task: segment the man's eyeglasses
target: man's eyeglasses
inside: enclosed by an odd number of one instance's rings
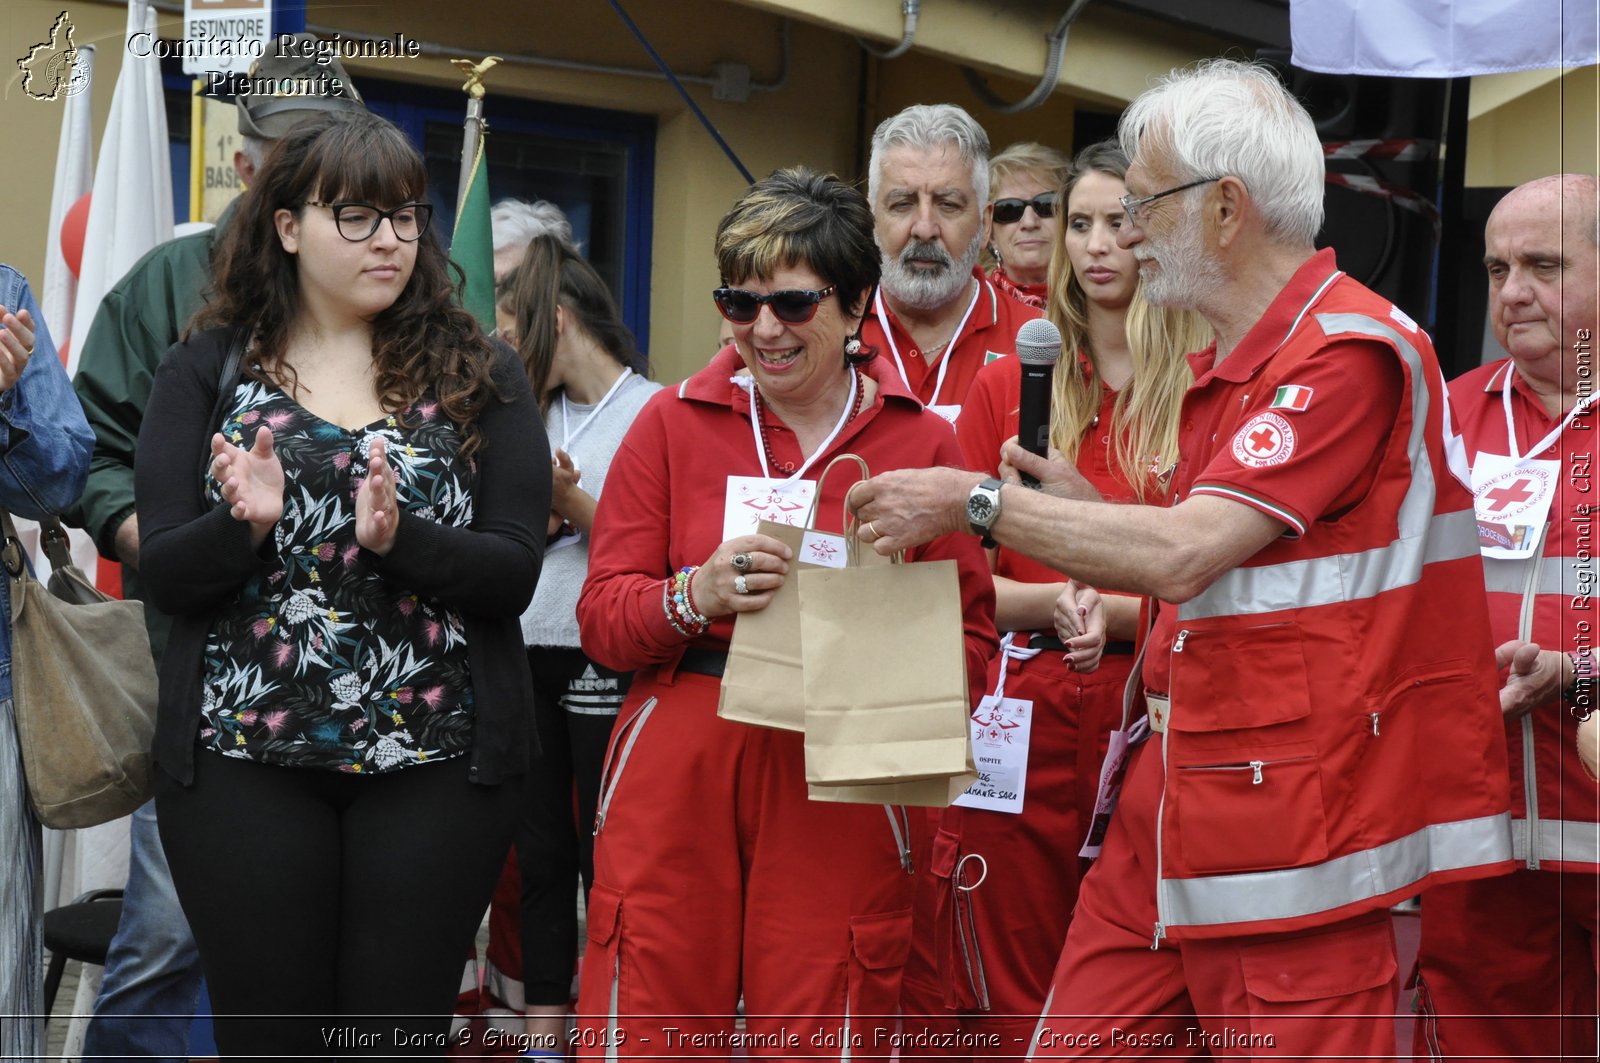
[[[757,320],[761,305],[767,305],[778,320],[788,324],[803,324],[813,319],[819,303],[837,289],[831,285],[821,290],[789,289],[764,295],[738,288],[718,288],[713,291],[713,297],[719,310],[726,319],[736,324],[748,324]]]
[[[1183,191],[1220,180],[1220,177],[1210,177],[1196,180],[1149,196],[1137,197],[1130,195],[1122,195],[1119,200],[1131,224],[1139,225],[1147,207],[1156,201]]]
[[[330,208],[340,235],[349,242],[361,242],[373,236],[384,219],[390,219],[396,237],[403,242],[416,242],[427,229],[431,220],[432,208],[430,204],[418,202],[404,204],[389,211],[381,210],[372,205],[352,202],[331,203],[307,200],[307,206]]]
[[[1035,196],[1031,199],[1004,198],[994,201],[992,217],[995,224],[1012,224],[1021,220],[1027,207],[1032,207],[1036,215],[1041,219],[1051,218],[1055,214],[1057,195],[1053,191]]]

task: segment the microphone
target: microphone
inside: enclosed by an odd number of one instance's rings
[[[1016,336],[1016,353],[1022,369],[1018,427],[1018,441],[1023,448],[1040,457],[1048,456],[1053,373],[1062,350],[1062,337],[1056,326],[1047,319],[1039,318],[1023,323]],[[1036,488],[1040,485],[1036,478],[1023,473],[1022,481],[1025,486]]]

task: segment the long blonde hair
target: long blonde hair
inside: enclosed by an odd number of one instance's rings
[[[1140,502],[1165,496],[1176,460],[1182,398],[1194,379],[1184,354],[1205,348],[1211,341],[1211,327],[1194,311],[1164,309],[1147,303],[1140,282],[1125,313],[1125,327],[1133,369],[1131,381],[1117,396],[1110,427],[1114,465]],[[1129,162],[1113,139],[1090,145],[1078,154],[1059,194],[1057,240],[1049,269],[1047,315],[1063,336],[1063,354],[1054,371],[1050,441],[1068,460],[1076,461],[1082,440],[1099,412],[1103,397],[1100,367],[1089,338],[1087,296],[1075,274],[1065,244],[1069,227],[1065,220],[1070,193],[1085,174],[1099,172],[1124,180]],[[1087,374],[1077,355],[1085,352],[1095,371]]]

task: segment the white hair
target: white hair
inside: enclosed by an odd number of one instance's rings
[[[950,104],[918,105],[908,107],[879,124],[872,137],[868,171],[868,200],[873,209],[877,208],[883,152],[889,148],[904,146],[932,149],[953,143],[963,161],[969,165],[976,201],[980,206],[988,202],[990,142],[986,132],[963,108]]]
[[[561,209],[554,204],[543,200],[532,202],[515,199],[505,199],[492,206],[490,215],[492,230],[493,249],[496,253],[511,248],[524,248],[536,238],[547,234],[555,236],[568,245],[576,248],[570,223]]]
[[[1178,181],[1234,176],[1243,182],[1271,237],[1296,246],[1312,246],[1324,220],[1324,153],[1312,118],[1267,66],[1216,58],[1170,72],[1130,104],[1119,121],[1118,138],[1129,159],[1138,161],[1142,138],[1172,168]]]

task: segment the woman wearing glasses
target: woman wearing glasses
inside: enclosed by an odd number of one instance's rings
[[[729,722],[716,716],[720,681],[736,614],[763,609],[795,568],[787,546],[756,531],[757,518],[777,514],[797,523],[815,497],[820,527],[839,532],[844,495],[856,473],[830,476],[817,499],[817,476],[834,456],[853,451],[877,470],[961,462],[955,438],[856,337],[880,268],[871,212],[860,193],[832,177],[792,168],[754,184],[720,223],[714,245],[724,285],[713,295],[735,336],[706,369],[649,401],[620,445],[600,502],[579,619],[584,650],[611,668],[638,671],[613,736],[599,812],[580,1001],[579,1049],[588,1056],[726,1055],[738,1043],[752,1056],[839,1056],[846,1029],[872,1045],[872,1031],[894,1014],[909,931],[913,876],[909,846],[926,828],[915,810],[807,801],[801,734]],[[954,533],[936,540],[911,560],[956,559],[964,593],[967,673],[976,684],[994,647],[991,583],[975,538]],[[736,1035],[734,1013],[742,992],[747,1024]]]
[[[1003,1044],[1027,1044],[1044,1000],[1079,889],[1081,849],[1090,830],[1101,764],[1111,731],[1121,726],[1122,696],[1141,632],[1140,599],[1080,590],[1067,576],[1002,547],[991,551],[1002,652],[989,669],[988,692],[1030,706],[1022,736],[1026,774],[1020,802],[960,803],[943,813],[926,886],[919,896],[917,946],[907,972],[907,1022],[998,1036]],[[1181,398],[1193,379],[1183,355],[1209,343],[1209,331],[1195,314],[1153,308],[1140,293],[1137,260],[1115,240],[1127,217],[1120,201],[1128,162],[1114,142],[1108,140],[1080,151],[1059,193],[1064,209],[1053,261],[1047,315],[1063,335],[1063,352],[1054,372],[1050,440],[1108,500],[1152,502],[1162,498],[1174,464]],[[996,473],[1002,443],[1017,433],[1021,374],[1017,359],[1005,359],[980,370],[956,428],[969,468]],[[1083,634],[1098,598],[1106,642]],[[963,944],[977,962],[943,962],[962,955]]]
[[[1069,161],[1060,151],[1032,142],[1018,142],[991,158],[989,164],[992,214],[990,252],[995,264],[988,279],[1003,291],[1031,307],[1042,308],[1046,305],[1048,272],[1057,242],[1057,193],[1068,173]]]
[[[538,578],[551,475],[548,446],[520,361],[492,347],[470,315],[455,306],[444,252],[430,233],[422,158],[389,122],[360,111],[307,121],[276,142],[219,252],[214,294],[188,338],[168,352],[155,380],[135,459],[142,567],[155,606],[177,618],[163,663],[156,754],[171,784],[157,796],[162,835],[182,904],[198,941],[224,1054],[326,1055],[332,1050],[441,1054],[464,953],[471,944],[519,816],[533,701],[518,621]],[[233,343],[246,343],[237,377],[223,378]]]

